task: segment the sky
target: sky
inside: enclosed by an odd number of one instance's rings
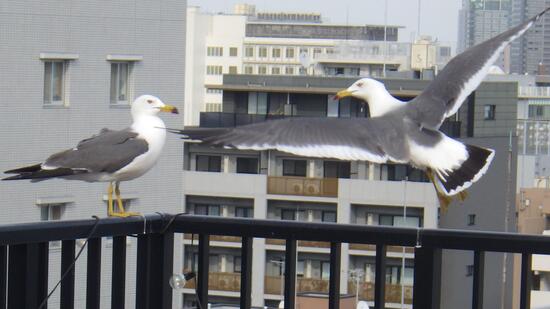
[[[453,48],[457,45],[458,11],[461,5],[461,0],[320,0],[316,1],[296,0],[194,0],[188,0],[188,5],[200,6],[203,11],[215,13],[219,12],[232,13],[234,4],[239,3],[256,4],[256,11],[276,11],[309,12],[319,13],[331,23],[346,24],[346,20],[350,24],[384,24],[385,16],[385,2],[387,2],[387,23],[407,27],[399,31],[400,41],[409,41],[417,35],[418,21],[418,6],[420,1],[420,35],[429,35],[443,43],[450,44]]]

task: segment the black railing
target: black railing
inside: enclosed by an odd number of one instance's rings
[[[101,237],[113,236],[112,308],[123,308],[125,303],[126,237],[133,235],[137,236],[136,308],[172,308],[172,292],[169,282],[173,269],[174,233],[193,233],[199,235],[199,260],[197,274],[197,296],[201,304],[208,304],[209,235],[242,236],[241,258],[241,308],[250,308],[251,303],[252,237],[286,239],[285,285],[284,290],[285,308],[294,308],[296,289],[296,266],[297,240],[330,241],[331,266],[329,289],[329,308],[336,309],[339,305],[339,276],[341,243],[376,244],[375,308],[384,309],[384,287],[386,251],[387,246],[401,246],[414,247],[414,285],[413,308],[439,308],[441,253],[442,249],[470,250],[474,256],[474,276],[472,308],[482,308],[483,302],[484,253],[488,251],[522,253],[520,308],[529,308],[531,273],[530,263],[532,254],[550,254],[550,237],[504,233],[430,229],[418,229],[327,223],[307,223],[286,221],[182,215],[158,215],[124,219],[101,219],[90,237],[87,263],[86,308],[99,308],[101,277]],[[96,220],[78,220],[0,226],[0,308],[37,308],[47,295],[49,242],[62,240],[61,269],[63,273],[69,269],[75,255],[75,239],[86,238],[94,226]],[[60,308],[74,308],[74,276],[74,269],[61,282]]]

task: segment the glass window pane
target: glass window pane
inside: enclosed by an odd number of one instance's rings
[[[234,259],[234,272],[236,273],[240,273],[241,271],[241,261],[242,261],[240,256],[235,256]]]
[[[300,161],[296,161],[296,168],[295,175],[298,176],[305,177],[306,175],[306,163],[308,163],[304,160],[298,160]]]
[[[393,216],[389,215],[379,215],[379,225],[393,226]]]
[[[401,216],[395,216],[394,219],[394,226],[407,227],[419,227],[420,225],[420,218],[418,217],[406,217],[406,219]]]
[[[196,158],[196,171],[208,171],[209,160],[209,156],[199,155],[197,155]]]
[[[199,215],[208,215],[208,206],[206,205],[200,204],[196,204],[194,210],[194,214]]]
[[[293,210],[283,209],[281,212],[281,219],[284,220],[295,220],[295,211]]]
[[[296,274],[298,277],[302,277],[304,276],[305,262],[302,260],[298,260],[296,266]]]
[[[45,62],[44,84],[44,103],[51,103],[51,94],[52,82],[51,77],[52,79],[52,62]]]
[[[127,101],[127,92],[128,72],[128,64],[126,63],[119,63],[119,78],[118,97],[118,101]]]
[[[237,158],[237,173],[257,174],[258,172],[258,159],[256,158]]]
[[[219,257],[216,255],[210,255],[209,258],[209,271],[212,272],[219,272]]]
[[[53,81],[52,94],[52,100],[55,101],[62,101],[63,83],[63,62],[54,62],[52,68],[52,77]]]
[[[221,156],[210,156],[210,165],[208,171],[213,172],[221,172]]]
[[[266,92],[260,92],[259,91],[258,96],[257,114],[263,115],[267,114],[267,97],[268,97]]]
[[[248,97],[248,114],[257,114],[257,103],[258,99],[257,94],[256,92],[249,92]]]
[[[329,280],[330,276],[330,262],[322,262],[322,272],[321,279],[325,280]]]
[[[323,211],[322,216],[322,221],[325,222],[336,222],[336,212],[332,211]]]
[[[116,91],[117,91],[118,71],[118,64],[116,63],[111,63],[111,74],[110,93],[110,102],[114,104],[117,102],[117,95]]]
[[[220,206],[218,205],[210,205],[208,208],[208,215],[213,216],[220,216]]]

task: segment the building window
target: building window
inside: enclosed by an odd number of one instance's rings
[[[246,47],[245,50],[245,57],[254,57],[254,47]]]
[[[233,272],[236,273],[241,273],[241,266],[242,260],[240,256],[236,256],[234,257],[233,266]]]
[[[237,74],[237,66],[229,66],[229,68],[228,73],[231,74]]]
[[[280,68],[278,67],[272,67],[272,69],[271,74],[275,75],[279,75],[280,73]]]
[[[65,74],[67,65],[65,61],[45,61],[44,86],[44,105],[63,105],[64,98]]]
[[[272,58],[280,58],[281,56],[281,49],[279,48],[273,48],[272,51]]]
[[[211,94],[222,94],[223,92],[223,90],[222,89],[210,88],[206,88],[206,93]]]
[[[223,47],[207,47],[207,56],[212,56],[219,57],[223,56]]]
[[[258,174],[258,159],[256,158],[252,158],[238,157],[237,160],[237,173],[254,174]]]
[[[472,226],[476,224],[475,223],[476,215],[474,214],[469,214],[468,217],[468,226]]]
[[[309,49],[304,47],[302,48],[300,48],[300,56],[308,56],[309,54]]]
[[[235,217],[248,218],[252,217],[252,208],[246,207],[236,207],[235,210]]]
[[[495,112],[496,106],[494,105],[485,105],[484,108],[484,120],[495,120]]]
[[[416,216],[407,216],[405,219],[403,216],[385,215],[381,215],[383,214],[379,215],[379,225],[387,226],[410,227],[421,227],[421,222],[420,217]]]
[[[336,212],[334,211],[322,211],[322,222],[336,222]]]
[[[265,92],[249,92],[248,95],[248,111],[247,109],[248,114],[256,114],[265,115],[267,114],[268,104],[268,94]]]
[[[221,75],[222,73],[222,66],[212,65],[208,65],[206,71],[207,75]]]
[[[111,63],[111,71],[110,94],[110,104],[129,104],[129,85],[131,65],[129,62]]]
[[[220,216],[220,206],[218,205],[197,204],[196,204],[195,203],[194,210],[194,214],[197,215]]]
[[[253,67],[251,66],[245,66],[244,69],[244,73],[247,74],[253,74]]]
[[[424,171],[414,168],[408,165],[398,164],[386,164],[382,166],[382,169],[387,171],[387,180],[394,181],[401,181],[406,180],[414,182],[430,182]]]
[[[63,212],[65,204],[61,203],[57,204],[50,204],[42,205],[40,206],[41,212],[41,220],[44,221],[53,221],[60,220],[62,217]]]
[[[314,58],[316,58],[322,53],[322,49],[320,48],[314,48],[313,55],[314,53]]]
[[[229,56],[233,57],[237,57],[238,53],[238,51],[237,47],[230,47],[229,52]]]
[[[351,166],[350,162],[340,161],[324,161],[324,178],[344,178],[349,179],[350,177],[350,172]]]
[[[296,276],[299,277],[304,277],[305,273],[304,271],[305,269],[305,261],[303,260],[298,260],[296,266]]]
[[[283,176],[294,176],[305,177],[307,168],[306,169],[307,161],[305,160],[298,160],[284,159],[283,162]]]
[[[213,172],[221,172],[221,156],[203,155],[197,155],[196,158],[196,171]]]
[[[330,278],[330,262],[323,261],[321,264],[321,279],[324,280],[329,280]]]
[[[299,70],[299,74],[302,75],[307,75],[307,69],[304,67],[300,67]]]
[[[466,265],[466,275],[467,277],[472,276],[473,276],[474,272],[474,265]]]
[[[260,47],[259,50],[259,57],[262,58],[267,58],[267,47]]]
[[[285,74],[288,75],[294,75],[294,67],[286,67],[285,70]]]
[[[265,66],[259,66],[258,69],[258,74],[265,74],[263,75],[267,74],[267,67]]]
[[[286,51],[286,55],[285,53],[286,58],[294,58],[295,50],[294,48],[287,48]]]

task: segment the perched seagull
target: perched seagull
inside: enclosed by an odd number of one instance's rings
[[[178,113],[177,108],[164,104],[159,98],[149,95],[142,95],[131,104],[131,111],[133,122],[130,127],[119,131],[104,128],[98,134],[83,140],[74,148],[53,154],[42,163],[6,171],[4,173],[15,175],[1,180],[12,180],[29,179],[34,182],[54,178],[61,178],[73,180],[81,180],[89,182],[109,182],[108,191],[108,216],[126,217],[139,214],[125,211],[123,206],[119,188],[120,182],[134,179],[141,176],[151,169],[158,160],[165,142],[166,133],[164,122],[156,115],[160,112]],[[115,191],[119,212],[113,212],[113,181],[115,185]]]
[[[329,118],[308,118],[275,120],[233,128],[208,129],[204,128],[190,128],[169,131],[183,135],[183,139],[217,147],[251,150],[266,150],[273,149],[302,156],[348,160],[363,160],[379,163],[392,162],[410,164],[425,171],[435,186],[442,208],[446,208],[452,196],[465,197],[465,191],[486,172],[494,156],[494,150],[471,145],[467,145],[446,136],[439,129],[445,118],[455,114],[468,95],[478,87],[492,65],[507,45],[522,34],[549,9],[547,9],[526,22],[478,45],[474,46],[453,58],[419,96],[406,103],[391,96],[381,82],[368,78],[359,79],[348,88],[337,93],[336,98],[352,96],[368,102],[371,118],[353,118],[349,119]]]

